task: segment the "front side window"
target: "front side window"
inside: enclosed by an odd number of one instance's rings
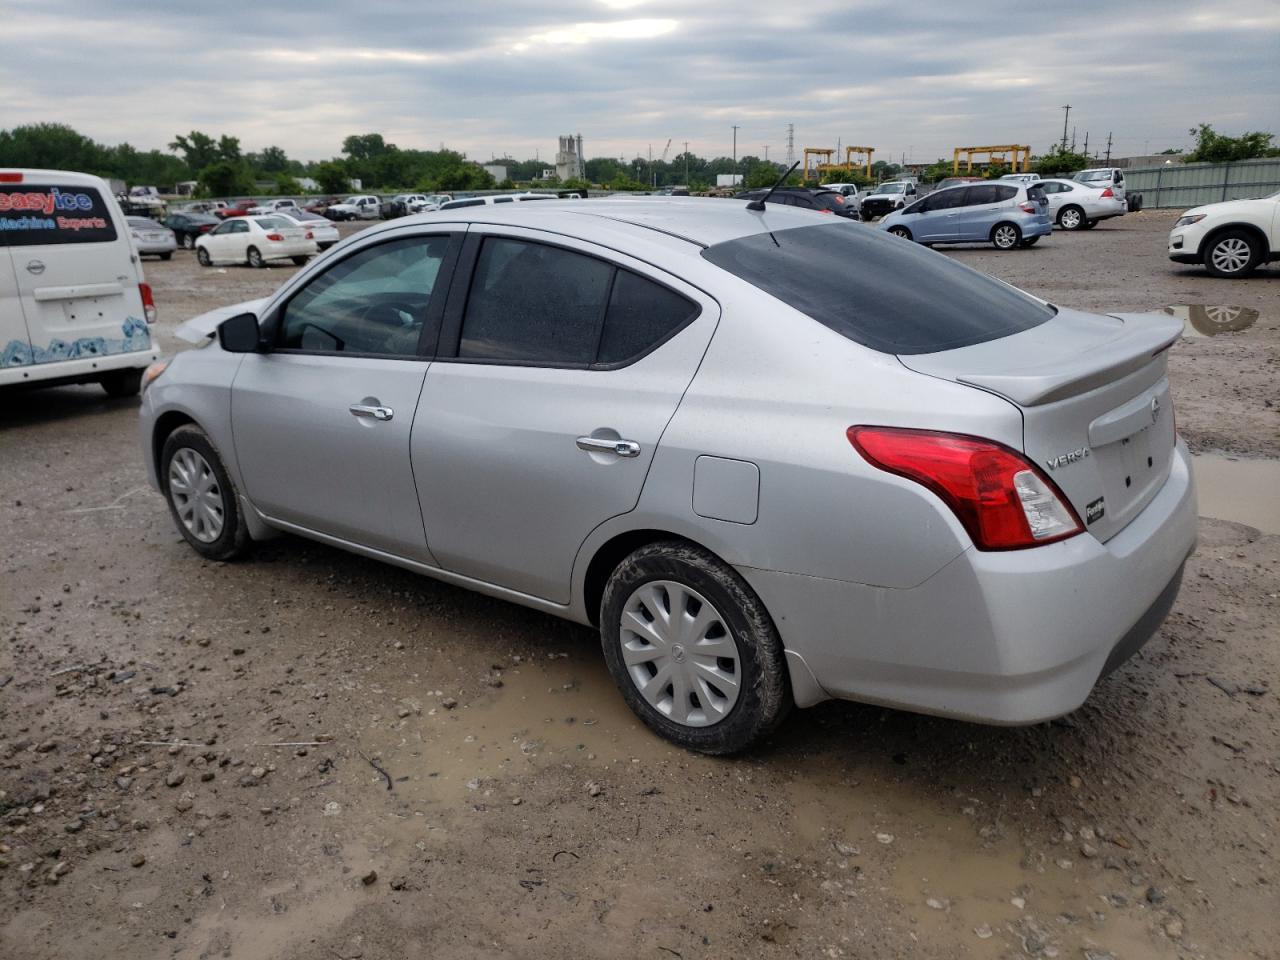
[[[927,204],[927,210],[931,212],[962,207],[965,202],[965,188],[940,191],[920,202]]]
[[[311,352],[371,354],[416,358],[432,295],[450,241],[447,236],[405,238],[366,248],[338,262],[310,282],[288,302],[281,314],[278,347]]]

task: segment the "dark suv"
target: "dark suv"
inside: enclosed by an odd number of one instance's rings
[[[767,202],[783,205],[788,205],[856,220],[860,219],[857,208],[851,204],[847,204],[844,197],[836,191],[798,187],[779,187],[772,192]],[[747,200],[760,200],[769,192],[766,188],[739,193],[736,198]]]

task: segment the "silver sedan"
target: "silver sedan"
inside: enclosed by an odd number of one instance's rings
[[[1122,216],[1128,211],[1123,195],[1117,196],[1109,184],[1084,183],[1066,179],[1044,179],[1036,182],[1048,198],[1050,215],[1056,224],[1064,230],[1091,229],[1102,220]]]
[[[127,221],[134,246],[139,256],[157,256],[163,260],[169,260],[177,248],[177,244],[174,232],[164,225],[146,217],[128,216]]]
[[[148,371],[141,410],[142,456],[182,535],[201,557],[224,560],[251,553],[252,543],[286,531],[599,628],[606,664],[626,701],[651,729],[689,748],[718,754],[743,749],[771,731],[791,707],[839,697],[994,723],[1032,723],[1069,712],[1152,635],[1173,603],[1197,525],[1189,452],[1175,434],[1166,364],[1182,324],[1165,314],[1094,316],[1057,308],[913,243],[781,204],[647,198],[458,209],[400,219],[349,237],[270,296],[188,320],[178,334],[197,345]]]

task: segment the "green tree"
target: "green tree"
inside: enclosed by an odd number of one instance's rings
[[[257,188],[245,162],[226,159],[222,159],[213,162],[201,170],[198,178],[201,191],[209,196],[220,197],[228,197],[238,194],[253,194]]]
[[[650,189],[649,185],[633,179],[625,173],[621,173],[611,181],[606,184],[607,188],[614,191],[645,191]]]
[[[342,152],[347,155],[350,160],[357,162],[372,160],[390,151],[397,149],[394,144],[387,144],[381,134],[371,133],[362,135],[350,135],[345,138],[342,145]]]
[[[444,192],[492,189],[494,185],[494,178],[479,166],[473,163],[460,162],[451,165],[434,175],[427,178],[418,188],[423,192]]]
[[[1059,144],[1051,151],[1040,156],[1033,165],[1033,171],[1045,178],[1067,175],[1088,168],[1091,164],[1091,160],[1088,155],[1062,149]]]
[[[203,170],[221,158],[218,149],[218,144],[213,138],[202,132],[194,130],[188,134],[176,136],[174,140],[167,145],[170,152],[181,153],[188,168],[193,172]]]
[[[0,131],[0,166],[59,169],[95,173],[105,173],[108,159],[106,149],[65,124],[42,123],[17,127],[10,131]]]
[[[300,195],[304,192],[302,187],[298,180],[288,173],[282,173],[276,174],[274,188],[277,195],[294,196]]]
[[[311,172],[312,178],[316,180],[322,192],[328,194],[337,194],[347,192],[350,188],[350,175],[345,164],[339,160],[331,160],[317,163]]]
[[[283,148],[276,146],[267,146],[256,157],[256,168],[267,174],[275,174],[285,172],[290,169],[290,161]]]
[[[514,182],[509,177],[497,184],[497,189],[502,190],[511,190],[515,188]]]
[[[1219,134],[1208,124],[1203,123],[1189,131],[1196,140],[1196,147],[1184,157],[1187,162],[1227,162],[1257,158],[1280,156],[1280,148],[1273,145],[1274,134],[1257,131],[1247,132],[1235,138]]]
[[[743,185],[746,189],[754,189],[767,188],[773,186],[784,171],[777,164],[759,161],[750,168],[744,178]]]

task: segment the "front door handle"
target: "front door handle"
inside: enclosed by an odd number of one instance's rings
[[[358,417],[370,418],[379,421],[389,421],[393,418],[394,412],[392,408],[375,403],[363,403],[353,404],[348,408],[351,414]]]
[[[617,440],[587,436],[577,438],[576,444],[579,449],[588,452],[595,452],[610,453],[623,458],[633,458],[638,457],[641,451],[640,445],[634,441],[618,439]]]

